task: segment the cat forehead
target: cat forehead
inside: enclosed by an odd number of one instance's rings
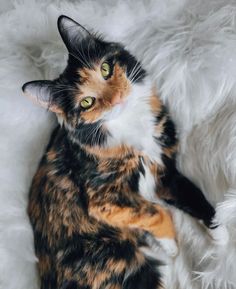
[[[62,79],[66,79],[69,83],[74,82],[78,87],[86,82],[92,84],[92,82],[98,81],[105,82],[105,81],[101,74],[101,67],[104,62],[108,62],[113,67],[117,64],[123,67],[128,66],[128,60],[126,64],[125,56],[124,58],[121,50],[115,49],[115,50],[104,53],[102,55],[97,53],[94,57],[89,52],[79,53],[78,56],[69,54],[68,64],[64,72],[61,76]]]
[[[78,92],[77,96],[77,100],[80,100],[83,96],[90,95],[94,95],[97,91],[101,90],[104,85],[105,85],[105,81],[102,76],[101,73],[101,65],[102,61],[100,61],[100,62],[94,65],[93,68],[84,67],[77,70],[79,77],[79,81],[77,84]]]
[[[123,50],[124,50],[122,46],[111,43],[105,42],[96,39],[90,38],[86,38],[88,39],[84,39],[76,45],[74,50],[69,53],[69,57],[70,55],[83,64],[91,63],[95,61],[99,61],[101,59],[105,57],[114,56],[121,54]]]
[[[121,89],[120,86],[127,86],[126,81],[127,83],[127,78],[125,74],[125,69],[117,63],[114,66],[113,72],[110,78],[107,80],[104,79],[101,73],[101,66],[104,61],[101,61],[93,67],[93,69],[85,67],[78,70],[80,76],[80,80],[78,84],[77,83],[78,92],[76,96],[76,100],[79,101],[85,96],[102,97],[102,94],[106,91],[107,94],[114,90],[118,88]]]
[[[97,79],[98,75],[99,76],[101,77],[98,77],[102,79],[101,74],[101,66],[104,61],[105,60],[101,60],[98,62],[94,63],[93,67],[87,67],[87,66],[80,68],[78,68],[77,72],[80,78],[80,82],[83,83],[92,79]]]

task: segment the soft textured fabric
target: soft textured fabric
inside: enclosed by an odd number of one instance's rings
[[[236,93],[236,0],[230,0],[143,0],[55,1],[45,1],[27,0],[15,1],[1,0],[0,11],[1,30],[0,35],[0,174],[0,289],[37,289],[38,285],[32,233],[26,212],[28,190],[31,180],[55,122],[54,118],[51,114],[36,106],[22,95],[21,86],[24,82],[36,79],[53,78],[63,69],[66,59],[66,51],[57,31],[56,23],[58,15],[63,14],[72,17],[80,23],[103,34],[105,38],[123,42],[142,61],[144,66],[150,73],[163,100],[168,106],[172,116],[177,125],[181,141],[179,159],[179,166],[182,172],[199,185],[209,199],[217,208],[218,219],[226,225],[230,234],[229,243],[225,246],[214,244],[205,231],[196,221],[179,211],[172,209],[179,237],[180,253],[177,258],[166,267],[166,281],[168,289],[215,288],[213,289],[236,288]]]

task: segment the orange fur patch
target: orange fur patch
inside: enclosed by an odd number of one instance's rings
[[[38,266],[39,272],[41,276],[50,272],[52,264],[51,265],[51,260],[49,256],[47,255],[43,255],[39,256],[40,263],[39,261]]]
[[[89,211],[96,219],[101,219],[106,222],[114,226],[123,227],[131,227],[140,228],[144,230],[148,231],[154,235],[159,238],[175,238],[175,231],[171,216],[169,212],[165,209],[158,205],[151,205],[147,201],[143,200],[142,206],[139,211],[133,209],[129,207],[119,207],[115,205],[109,204],[100,207],[94,206],[95,207],[90,206]],[[147,206],[150,210],[150,206],[152,206],[153,212],[151,213],[147,208]]]
[[[166,155],[171,158],[173,157],[173,155],[177,153],[179,145],[178,147],[178,144],[171,147],[165,148],[163,150],[165,155]]]
[[[161,111],[163,104],[159,97],[157,96],[155,91],[154,90],[153,88],[153,93],[150,99],[151,111],[156,115],[158,115]]]
[[[57,152],[56,151],[52,149],[53,150],[50,150],[47,154],[47,158],[49,162],[51,162],[55,161],[55,160],[57,156]]]
[[[88,153],[97,157],[101,159],[106,158],[104,159],[112,158],[116,159],[123,158],[130,154],[134,154],[134,149],[125,145],[118,146],[114,147],[109,147],[105,148],[100,146],[83,146],[82,144],[82,146],[86,151]]]
[[[164,130],[164,125],[166,121],[166,117],[163,117],[160,121],[155,127],[155,131],[157,134],[158,135],[162,135]]]

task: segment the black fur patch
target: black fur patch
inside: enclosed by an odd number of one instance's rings
[[[210,227],[215,214],[215,210],[209,203],[200,189],[188,179],[179,172],[178,171],[175,166],[175,161],[163,155],[162,158],[166,168],[165,174],[161,178],[162,186],[167,188],[172,198],[167,198],[166,202],[177,207],[182,210],[188,213],[194,217],[203,220],[206,226]]]

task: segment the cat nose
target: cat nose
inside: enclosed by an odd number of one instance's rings
[[[116,105],[122,103],[123,101],[121,98],[121,93],[120,92],[116,92],[112,97],[111,101],[111,105]]]

